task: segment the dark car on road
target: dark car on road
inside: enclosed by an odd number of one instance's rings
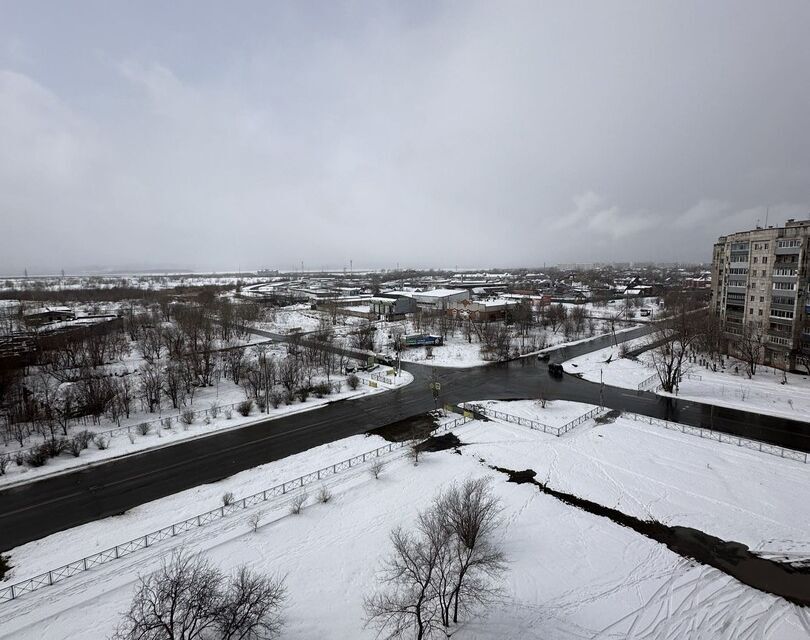
[[[560,378],[563,376],[564,370],[562,364],[557,362],[551,362],[548,366],[548,371],[551,376]]]

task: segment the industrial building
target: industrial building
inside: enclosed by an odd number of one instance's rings
[[[382,295],[369,299],[371,313],[375,315],[380,319],[391,321],[405,318],[406,314],[416,313],[417,307],[416,302],[412,296],[404,295]]]

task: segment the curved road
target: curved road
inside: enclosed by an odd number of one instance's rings
[[[122,512],[140,504],[202,484],[209,483],[242,471],[331,441],[358,434],[434,409],[428,386],[432,372],[429,367],[406,363],[403,367],[415,376],[413,383],[400,389],[355,400],[335,402],[324,408],[260,422],[240,428],[117,459],[98,465],[0,491],[0,550],[6,550],[64,529]],[[569,375],[557,380],[548,375],[546,365],[531,357],[509,363],[469,369],[435,369],[442,386],[441,401],[454,403],[486,399],[514,399],[537,398],[541,390],[547,398],[599,404],[600,386]],[[604,406],[736,434],[810,452],[810,424],[621,389],[607,386],[602,389]],[[563,360],[612,344],[613,337],[606,337],[554,351],[553,360]],[[620,339],[630,339],[649,330],[645,327],[622,334]]]

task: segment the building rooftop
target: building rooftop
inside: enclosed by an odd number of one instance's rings
[[[416,293],[416,295],[424,297],[434,297],[438,298],[445,297],[452,295],[462,294],[466,294],[468,292],[464,289],[433,289],[435,290],[420,292]]]

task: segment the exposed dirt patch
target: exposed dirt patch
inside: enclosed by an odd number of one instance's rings
[[[372,430],[367,432],[368,435],[378,435],[391,442],[399,442],[416,439],[424,439],[429,437],[432,432],[436,427],[436,422],[434,418],[431,414],[423,414],[401,420]]]
[[[672,551],[682,556],[718,569],[747,585],[764,592],[779,596],[797,605],[810,606],[810,567],[780,562],[763,558],[752,553],[746,545],[738,542],[723,540],[689,527],[668,526],[656,521],[645,521],[585,499],[552,489],[536,479],[536,472],[530,469],[518,471],[492,466],[491,468],[509,476],[509,482],[534,484],[543,492],[567,504],[599,516],[605,517],[665,545]]]
[[[617,410],[610,410],[609,412],[601,416],[595,417],[595,422],[598,424],[607,424],[615,422],[616,419],[621,416],[621,411]]]
[[[450,432],[437,436],[431,436],[417,446],[419,451],[430,452],[434,452],[452,449],[462,446],[462,443],[456,435]]]

